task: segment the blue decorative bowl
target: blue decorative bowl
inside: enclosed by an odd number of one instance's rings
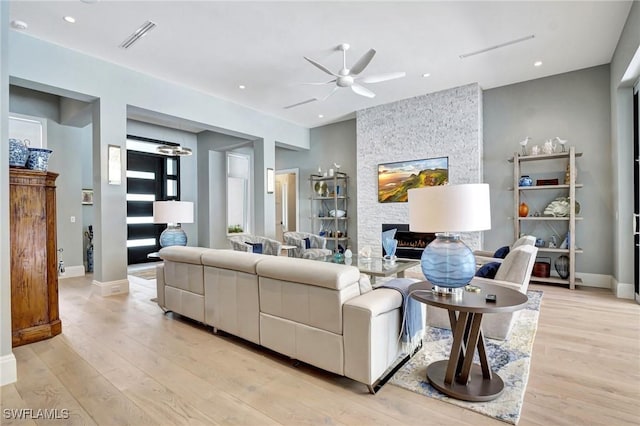
[[[520,177],[519,182],[519,186],[533,186],[533,181],[531,177],[527,175],[524,175]]]
[[[29,156],[29,151],[28,147],[26,143],[18,139],[9,139],[9,167],[25,167],[27,161]]]
[[[43,148],[28,148],[29,156],[26,165],[28,169],[36,170],[41,171],[47,171],[48,160],[53,151],[49,149]]]

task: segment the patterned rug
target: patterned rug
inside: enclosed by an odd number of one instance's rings
[[[426,378],[426,367],[432,362],[448,358],[452,342],[451,331],[433,327],[427,327],[422,349],[407,362],[391,379],[389,383],[423,395],[445,401],[511,424],[517,424],[520,417],[524,396],[529,374],[530,362],[534,338],[536,333],[541,300],[543,292],[530,289],[527,293],[529,300],[526,308],[520,312],[507,341],[486,339],[488,357],[493,371],[498,373],[505,383],[505,388],[502,394],[494,400],[486,402],[468,402],[451,398],[441,393],[430,385]]]
[[[128,272],[128,275],[133,275],[133,276],[147,280],[155,280],[156,278],[156,270],[155,265],[154,267],[138,270]]]

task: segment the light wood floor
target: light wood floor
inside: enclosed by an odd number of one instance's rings
[[[60,309],[64,333],[55,338],[13,349],[18,362],[18,382],[1,388],[1,408],[48,408],[69,409],[71,420],[48,422],[57,424],[146,425],[202,424],[285,424],[289,425],[312,424],[430,424],[505,424],[479,414],[389,385],[384,386],[375,397],[368,394],[365,385],[306,366],[294,366],[291,360],[227,335],[214,335],[206,328],[163,312],[149,300],[155,296],[155,282],[132,278],[130,295],[102,298],[92,287],[87,277],[60,280]],[[520,425],[567,425],[588,424],[619,425],[640,423],[640,308],[634,301],[616,299],[609,291],[585,288],[575,291],[549,286],[531,286],[544,291],[529,380]],[[13,424],[0,413],[2,424]]]

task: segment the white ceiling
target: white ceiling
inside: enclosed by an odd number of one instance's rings
[[[518,2],[364,2],[360,1],[312,2],[116,1],[112,0],[38,1],[12,0],[10,6],[10,17],[28,23],[27,34],[164,79],[179,83],[307,127],[314,127],[352,116],[354,111],[440,90],[475,82],[485,89],[608,63],[611,59],[631,6],[631,1],[567,2],[544,1]],[[304,60],[303,56],[311,57],[336,72],[342,67],[342,56],[334,48],[342,42],[352,46],[347,53],[347,67],[372,47],[378,52],[362,76],[399,71],[408,73],[405,78],[365,86],[378,95],[370,100],[344,88],[325,101],[311,103],[286,111],[284,106],[327,94],[333,86],[312,86],[299,83],[329,81],[330,77]],[[158,26],[128,50],[119,47],[120,43],[146,20],[153,20]],[[533,39],[464,59],[460,55],[531,35]],[[61,19],[66,15],[74,16],[76,23],[70,24]],[[536,60],[544,61],[541,67],[532,66]]]

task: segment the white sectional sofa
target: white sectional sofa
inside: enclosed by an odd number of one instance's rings
[[[401,354],[399,339],[402,296],[393,289],[378,289],[372,292],[368,277],[361,275],[356,267],[311,260],[204,248],[174,246],[163,248],[159,253],[165,264],[157,266],[157,281],[158,303],[161,307],[224,331],[296,359],[365,384],[372,393],[381,376]]]

